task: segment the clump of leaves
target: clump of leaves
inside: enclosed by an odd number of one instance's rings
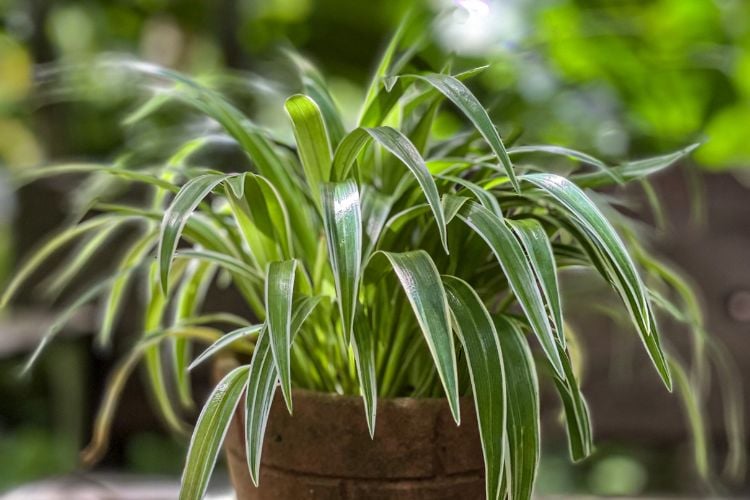
[[[112,375],[85,460],[94,461],[106,446],[108,426],[125,379],[141,361],[145,364],[159,409],[171,427],[186,430],[179,408],[192,405],[188,371],[226,348],[251,355],[249,363],[230,372],[212,392],[194,429],[182,483],[181,499],[202,498],[232,414],[243,404],[246,414],[247,459],[252,479],[258,481],[264,431],[274,393],[279,389],[290,412],[293,408],[293,387],[343,394],[362,394],[369,431],[375,433],[378,397],[444,395],[458,424],[460,395],[473,394],[486,468],[487,498],[530,498],[540,455],[538,371],[553,381],[562,402],[572,459],[584,459],[593,449],[589,414],[572,361],[557,272],[569,266],[590,269],[614,288],[667,391],[676,379],[699,436],[702,431],[696,393],[684,368],[663,348],[654,311],[658,307],[681,316],[681,300],[693,301],[691,292],[636,242],[624,217],[607,218],[585,190],[644,178],[687,156],[694,146],[658,158],[611,165],[583,153],[558,146],[512,146],[505,144],[483,106],[464,83],[482,68],[457,74],[418,71],[407,56],[400,56],[398,35],[387,50],[363,102],[357,127],[347,130],[321,75],[295,55],[304,90],[285,101],[295,142],[287,143],[253,122],[213,88],[176,72],[140,63],[117,63],[139,83],[157,92],[127,120],[136,123],[176,100],[221,126],[219,131],[192,137],[158,165],[134,164],[133,158],[110,165],[69,164],[21,172],[19,184],[52,175],[81,174],[147,190],[148,204],[96,203],[79,222],[54,236],[20,268],[2,296],[3,305],[50,254],[75,241],[81,242],[48,285],[50,290],[60,292],[126,223],[137,227],[137,234],[118,259],[113,272],[72,302],[69,311],[101,295],[103,303],[102,325],[96,342],[108,347],[130,282],[140,276],[145,292],[142,337]],[[228,142],[247,156],[247,165],[229,172],[200,165],[194,157]],[[241,312],[203,313],[203,302],[215,283],[230,283],[246,304]],[[439,141],[431,131],[440,108],[461,115],[471,126],[467,132]],[[548,158],[567,161],[567,172],[544,167]],[[702,333],[699,316],[680,318]],[[67,319],[66,314],[49,332],[41,349]],[[211,344],[193,360],[194,343]],[[676,305],[662,289],[679,292]],[[661,285],[647,287],[642,272]],[[737,453],[731,466],[741,468],[742,453]],[[696,335],[697,346],[707,344],[705,335]]]

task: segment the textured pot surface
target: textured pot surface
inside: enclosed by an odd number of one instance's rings
[[[237,411],[224,444],[232,478],[239,500],[340,499],[452,499],[471,500],[484,498],[483,462],[472,400],[464,397],[461,402],[463,426],[456,427],[445,400],[401,398],[378,400],[375,440],[370,439],[364,415],[364,409],[361,397],[339,396],[302,390],[294,390],[294,415],[289,415],[278,391],[274,400],[265,436],[260,484],[259,489],[253,486],[247,470],[244,445],[243,414]]]

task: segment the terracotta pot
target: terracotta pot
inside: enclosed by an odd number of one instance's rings
[[[405,398],[379,399],[378,406],[375,439],[370,439],[364,415],[363,403],[360,397],[334,395],[294,389],[294,414],[289,416],[279,391],[273,403],[265,436],[259,488],[252,484],[246,465],[242,411],[237,411],[225,440],[225,448],[232,480],[239,500],[354,499],[418,499],[465,500],[484,499],[483,462],[472,399],[461,398],[462,426],[455,425],[445,400]]]

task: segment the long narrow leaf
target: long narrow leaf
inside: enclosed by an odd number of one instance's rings
[[[516,297],[540,342],[547,358],[558,376],[563,377],[563,369],[557,348],[557,342],[546,312],[542,295],[536,284],[535,274],[525,255],[522,247],[505,222],[477,203],[468,200],[458,213],[458,217],[478,234],[489,246],[499,263]]]
[[[415,78],[427,82],[447,98],[466,115],[489,145],[498,160],[502,164],[511,183],[516,190],[520,190],[519,184],[514,171],[513,166],[500,136],[486,111],[480,102],[460,80],[449,75],[434,73],[423,74],[403,75],[407,78]]]
[[[465,352],[471,380],[484,457],[487,499],[500,499],[500,489],[505,459],[503,445],[506,426],[506,383],[500,344],[492,319],[475,291],[463,280],[450,276],[442,276],[454,322],[454,326]]]
[[[198,419],[191,441],[184,470],[182,476],[179,500],[201,500],[204,496],[222,443],[247,383],[249,370],[247,366],[240,366],[231,371],[214,389],[203,409]]]
[[[187,369],[192,370],[196,367],[228,346],[238,340],[260,332],[265,326],[263,323],[258,325],[252,325],[234,330],[224,335],[212,344],[197,357],[193,361]]]
[[[260,332],[251,363],[249,369],[245,411],[245,427],[246,453],[249,470],[252,481],[257,487],[260,475],[261,452],[269,413],[277,385],[278,375],[275,367],[267,327]],[[304,299],[296,304],[292,325],[293,336],[295,336],[305,321],[320,302],[320,297]]]
[[[164,214],[160,232],[158,255],[159,261],[159,273],[162,289],[166,293],[168,286],[171,262],[183,229],[194,210],[211,191],[227,177],[225,175],[207,174],[195,178],[187,182],[180,190]]]
[[[292,342],[292,327],[291,323],[294,286],[297,264],[296,259],[282,262],[271,262],[268,267],[265,289],[265,299],[268,331],[273,357],[280,379],[282,392],[288,409],[292,412],[290,350]]]
[[[412,173],[422,189],[435,217],[443,246],[447,249],[447,235],[445,219],[440,202],[440,197],[435,182],[418,151],[407,137],[391,127],[378,127],[374,128],[359,128],[354,130],[343,139],[336,151],[334,158],[334,170],[337,179],[347,178],[349,170],[362,149],[373,139],[379,143],[402,162]]]
[[[557,270],[551,245],[548,237],[542,226],[536,219],[522,219],[520,220],[509,220],[508,223],[520,240],[526,252],[536,276],[539,281],[545,300],[549,307],[558,340],[563,347],[566,343],[563,328],[563,319],[559,285],[557,275]]]
[[[510,499],[515,500],[530,500],[532,494],[540,457],[539,392],[533,357],[527,342],[522,333],[513,322],[503,317],[496,317],[495,324],[501,347],[507,380],[508,422],[508,431],[510,455]]]
[[[299,155],[314,202],[320,207],[320,195],[321,184],[329,181],[331,169],[331,147],[324,120],[317,103],[307,96],[298,94],[291,97],[285,102],[285,108],[292,122]]]
[[[366,418],[371,438],[374,437],[377,405],[377,384],[375,359],[376,345],[376,339],[372,330],[369,326],[364,318],[356,317],[354,322],[352,347],[354,354],[356,367],[365,409]]]
[[[416,317],[434,361],[455,421],[459,423],[460,419],[456,356],[453,338],[450,326],[449,308],[444,288],[438,272],[433,261],[424,250],[402,253],[378,252],[373,256],[382,255],[386,257],[398,278]]]
[[[672,383],[669,368],[661,348],[654,317],[646,291],[634,263],[619,235],[596,206],[583,191],[569,180],[553,174],[529,174],[523,178],[543,190],[556,200],[573,218],[583,232],[590,238],[591,244],[597,248],[599,253],[607,258],[613,281],[624,300],[625,305],[638,326],[639,333],[665,385],[671,390]]]
[[[342,323],[342,327],[346,340],[350,340],[357,305],[362,253],[362,218],[359,195],[356,183],[352,180],[346,182],[323,185],[323,217],[330,262],[334,277]]]

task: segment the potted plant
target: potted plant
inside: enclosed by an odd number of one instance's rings
[[[138,233],[117,258],[114,271],[73,301],[68,311],[102,294],[104,307],[98,344],[108,346],[129,283],[136,275],[145,277],[142,337],[112,375],[84,461],[95,461],[106,445],[109,423],[125,379],[142,359],[160,410],[170,427],[185,430],[179,409],[192,403],[188,371],[212,357],[221,376],[197,420],[184,469],[181,499],[202,498],[225,436],[233,479],[241,498],[530,498],[540,455],[538,372],[553,382],[562,402],[572,458],[578,461],[592,452],[592,430],[571,350],[571,332],[564,322],[557,272],[570,266],[591,270],[613,286],[667,391],[675,384],[695,409],[689,379],[680,363],[663,348],[654,313],[657,306],[701,329],[658,285],[648,286],[641,273],[683,294],[677,300],[691,300],[690,291],[642,248],[625,218],[604,212],[585,190],[642,179],[687,156],[694,146],[665,156],[611,166],[584,153],[556,146],[515,146],[503,142],[487,111],[464,83],[483,68],[457,73],[419,71],[399,50],[399,34],[388,47],[364,99],[357,126],[347,130],[320,73],[295,55],[304,89],[285,103],[295,142],[288,143],[255,124],[217,91],[179,73],[147,64],[119,62],[115,66],[157,93],[128,119],[136,122],[175,99],[220,125],[221,131],[189,138],[157,166],[136,164],[131,158],[111,165],[67,164],[21,172],[18,184],[53,175],[84,174],[139,186],[149,194],[147,203],[98,202],[82,220],[53,237],[22,266],[2,295],[3,306],[51,253],[76,240],[83,240],[49,285],[60,291],[121,226],[135,225]],[[196,154],[228,139],[248,157],[249,164],[228,173],[192,161]],[[202,312],[202,303],[215,282],[230,283],[245,302],[243,314]],[[472,126],[464,133],[439,141],[430,134],[442,106],[449,106]],[[567,171],[544,167],[549,156],[570,160]],[[65,313],[30,360],[29,366],[68,317]],[[194,360],[194,343],[210,344]],[[214,355],[234,351],[236,363]],[[714,345],[698,334],[700,345]]]

